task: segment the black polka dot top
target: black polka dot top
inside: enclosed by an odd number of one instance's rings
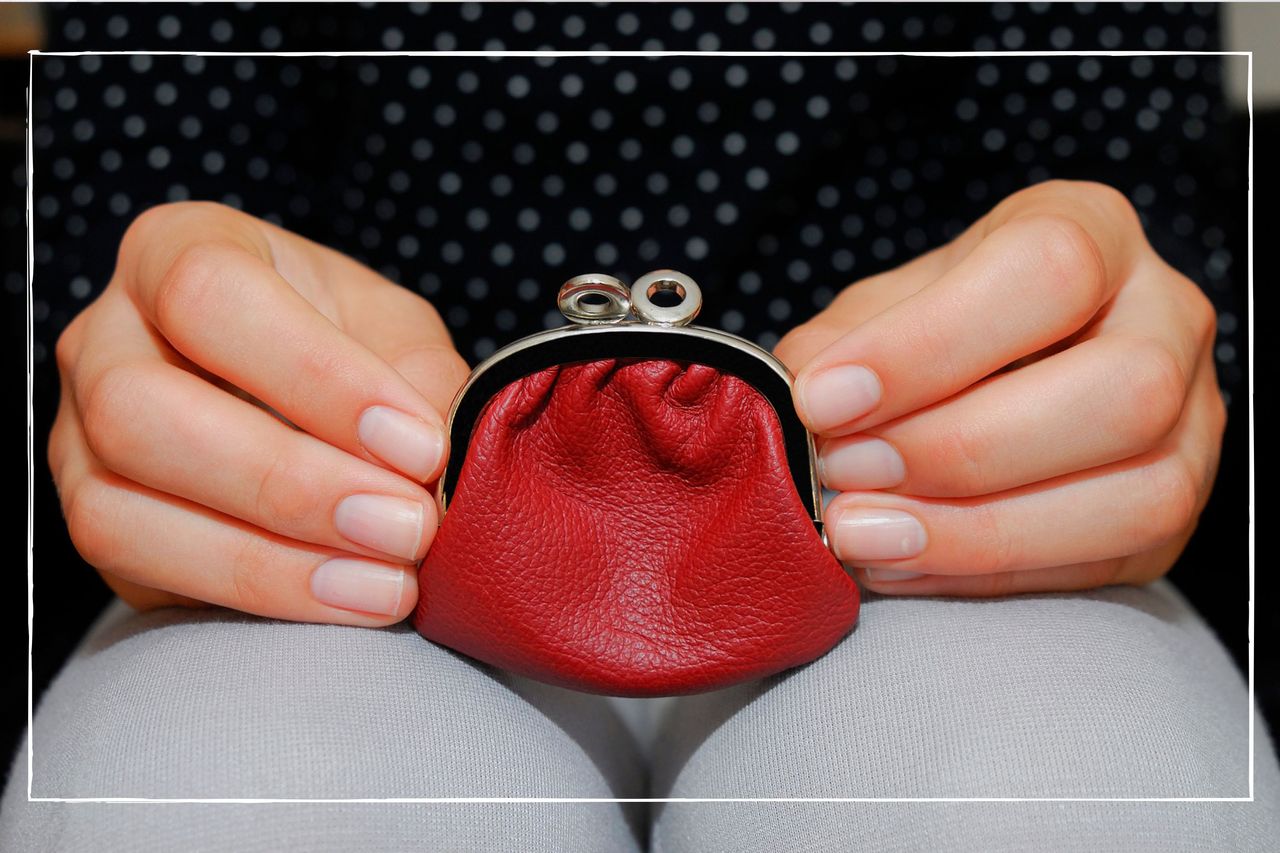
[[[1221,56],[757,56],[759,51],[1217,50],[1216,10],[1211,4],[1097,5],[499,4],[386,5],[212,4],[193,6],[74,5],[47,7],[51,50],[364,51],[366,56],[100,55],[37,57],[33,72],[34,311],[37,408],[48,426],[56,384],[51,355],[59,330],[108,282],[121,232],[138,212],[167,200],[208,199],[232,205],[341,250],[430,299],[444,316],[461,352],[474,363],[511,339],[562,322],[553,298],[561,281],[583,271],[605,271],[626,279],[663,265],[689,272],[704,288],[703,321],[770,346],[855,280],[894,266],[946,241],[1010,192],[1050,178],[1094,179],[1113,184],[1133,200],[1158,251],[1208,291],[1220,311],[1218,361],[1227,395],[1239,394],[1245,137],[1233,132],[1222,97]],[[547,50],[746,51],[734,56],[396,56],[379,51]],[[23,293],[22,276],[5,279],[10,294]]]

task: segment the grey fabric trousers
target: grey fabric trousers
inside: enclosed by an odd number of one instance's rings
[[[117,603],[102,617],[46,695],[33,722],[33,797],[266,798],[577,797],[587,798],[1248,797],[1250,705],[1244,683],[1211,631],[1170,586],[1157,585],[987,601],[868,598],[858,630],[819,662],[761,683],[680,700],[616,701],[556,689],[506,675],[424,642],[405,627],[377,630],[280,623],[224,612],[133,612]],[[403,850],[738,851],[1273,850],[1280,838],[1280,770],[1261,720],[1255,722],[1255,802],[453,803],[355,803],[221,804],[28,802],[26,742],[14,762],[0,813],[0,851]]]

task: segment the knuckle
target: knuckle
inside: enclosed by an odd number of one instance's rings
[[[1152,497],[1149,512],[1143,512],[1138,523],[1138,538],[1140,546],[1145,550],[1169,542],[1182,534],[1195,523],[1198,512],[1201,491],[1199,479],[1180,456],[1173,455],[1149,467],[1149,487]]]
[[[255,520],[262,526],[282,534],[297,533],[311,527],[311,520],[317,518],[323,509],[319,504],[322,491],[304,482],[292,452],[286,448],[280,448],[274,455],[271,462],[260,476],[254,504]]]
[[[86,315],[88,308],[71,320],[59,336],[55,346],[55,362],[61,374],[65,376],[70,375],[78,359],[84,335],[84,327],[87,322]]]
[[[226,249],[220,245],[208,243],[196,243],[183,248],[176,254],[157,283],[153,297],[153,310],[156,321],[170,338],[200,319],[210,297],[219,293],[219,283],[226,265]]]
[[[1129,199],[1118,189],[1110,185],[1096,181],[1081,180],[1079,181],[1064,181],[1064,190],[1077,198],[1083,203],[1101,211],[1109,221],[1137,221],[1136,211]]]
[[[143,211],[132,220],[126,229],[121,241],[120,252],[122,256],[137,257],[151,241],[155,234],[166,229],[174,216],[186,208],[192,202],[171,202],[153,206]]]
[[[148,208],[137,215],[126,229],[121,242],[121,251],[136,255],[147,248],[156,236],[168,233],[179,223],[188,224],[194,218],[224,218],[230,215],[237,216],[243,215],[233,208],[216,202],[194,200],[161,203]]]
[[[264,615],[270,614],[280,601],[281,593],[276,578],[284,573],[278,571],[281,563],[289,558],[280,553],[281,549],[270,538],[250,534],[236,550],[230,562],[225,601],[218,602],[240,611]]]
[[[968,515],[973,533],[972,540],[974,550],[971,568],[974,572],[1005,574],[1016,568],[1016,549],[1011,531],[1003,521],[996,505],[970,507]]]
[[[1049,296],[1058,300],[1065,318],[1077,326],[1090,319],[1106,298],[1107,275],[1100,246],[1084,227],[1071,217],[1056,213],[1039,213],[1020,220],[1018,224],[1026,232],[1017,236],[1034,247],[1041,280],[1049,291]]]
[[[1112,427],[1129,450],[1134,453],[1149,449],[1168,435],[1178,423],[1186,396],[1186,380],[1176,357],[1166,345],[1152,339],[1133,338],[1118,340],[1114,345],[1117,351],[1113,359],[1113,369],[1120,371],[1119,404],[1112,409],[1116,414]]]
[[[90,477],[66,489],[62,494],[63,514],[72,543],[84,560],[97,568],[102,569],[112,565],[116,548],[113,518],[115,501],[110,493],[111,489],[100,481]]]
[[[1191,281],[1183,279],[1187,296],[1188,308],[1190,315],[1190,321],[1199,341],[1203,341],[1207,345],[1211,346],[1216,336],[1218,323],[1217,310],[1211,301],[1203,291]]]
[[[93,453],[110,467],[120,441],[125,438],[142,405],[141,397],[145,392],[146,370],[138,365],[125,362],[105,367],[88,382],[80,399],[81,422],[86,442]]]
[[[980,430],[962,425],[956,425],[944,431],[929,443],[933,463],[929,467],[940,480],[939,486],[943,493],[955,497],[984,494],[990,490],[989,463],[992,455],[988,439]]]

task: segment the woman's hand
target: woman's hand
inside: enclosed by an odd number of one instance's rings
[[[1212,358],[1216,314],[1200,289],[1161,260],[1146,241],[1134,211],[1120,193],[1098,184],[1053,182],[1012,195],[952,243],[906,265],[849,287],[825,311],[781,340],[776,352],[797,373],[794,400],[803,420],[822,437],[818,464],[825,485],[842,493],[826,509],[826,529],[836,552],[872,590],[888,593],[982,596],[1148,582],[1169,570],[1194,528],[1216,474],[1225,416]]]
[[[157,207],[140,216],[124,236],[114,276],[102,295],[70,324],[57,345],[62,400],[49,442],[49,458],[73,542],[123,600],[139,608],[206,602],[285,619],[381,626],[404,618],[417,601],[414,562],[423,556],[437,527],[437,505],[425,487],[443,470],[446,440],[441,413],[468,372],[437,314],[425,301],[334,251],[226,207],[201,202]]]

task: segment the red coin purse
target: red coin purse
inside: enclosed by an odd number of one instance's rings
[[[558,304],[573,324],[516,341],[478,366],[456,399],[450,417],[452,457],[440,484],[444,520],[419,571],[420,598],[412,622],[422,636],[484,662],[536,679],[584,691],[627,696],[673,695],[711,690],[780,672],[823,655],[855,625],[859,606],[858,587],[824,544],[812,438],[792,409],[789,372],[773,356],[743,338],[688,324],[701,306],[700,290],[687,275],[665,270],[647,274],[629,288],[608,275],[578,276],[562,288]]]

